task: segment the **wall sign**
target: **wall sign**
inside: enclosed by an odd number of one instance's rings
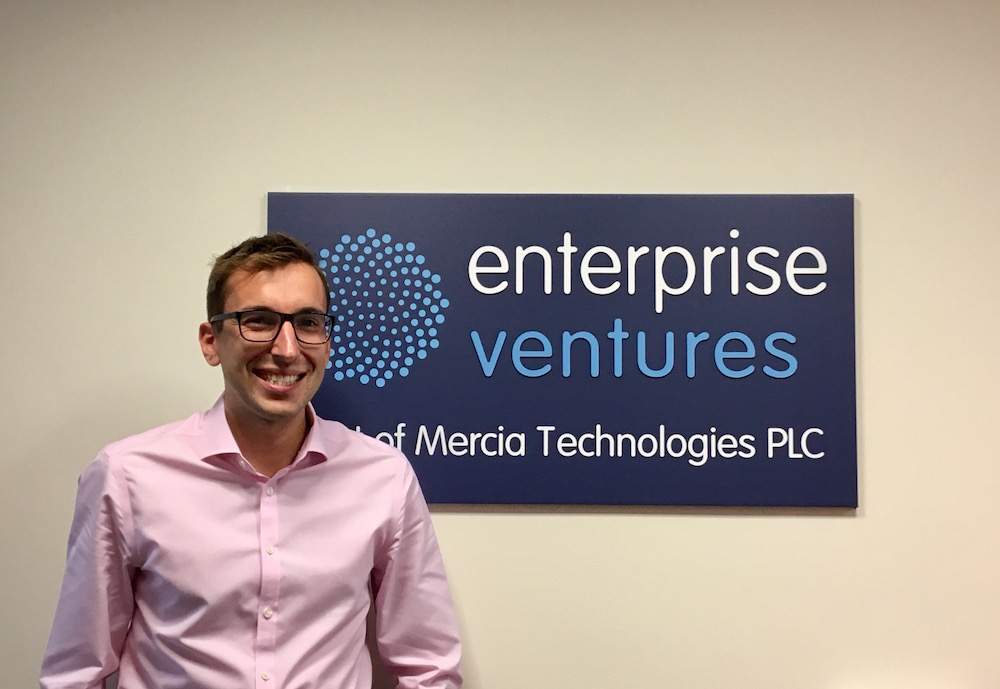
[[[413,463],[429,502],[472,503],[793,506],[857,506],[853,195],[572,195],[273,193],[268,195],[268,230],[292,233],[314,248],[329,279],[336,324],[326,379],[314,402],[319,412],[403,449]]]

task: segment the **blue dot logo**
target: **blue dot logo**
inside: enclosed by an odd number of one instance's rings
[[[331,310],[336,319],[331,340],[331,354],[327,366],[337,381],[354,380],[364,385],[373,384],[381,388],[395,378],[406,377],[415,363],[426,358],[430,351],[439,347],[438,329],[445,321],[444,311],[450,304],[440,289],[441,276],[425,267],[425,257],[418,252],[414,243],[394,240],[391,235],[370,229],[355,237],[345,234],[335,246],[319,250],[319,266],[326,272],[330,288]]]

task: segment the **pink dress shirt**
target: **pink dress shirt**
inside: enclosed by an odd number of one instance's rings
[[[380,655],[402,689],[454,689],[461,686],[459,637],[452,602],[430,517],[414,472],[404,457],[388,445],[317,417],[294,462],[269,479],[257,473],[242,457],[227,424],[221,400],[208,412],[110,444],[82,471],[68,549],[66,571],[41,674],[42,689],[95,689],[117,669],[120,689],[370,689],[372,668],[365,641],[367,613],[374,597],[376,639]]]

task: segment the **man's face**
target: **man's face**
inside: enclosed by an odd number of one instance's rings
[[[297,423],[304,419],[304,409],[321,384],[330,350],[329,341],[320,345],[308,345],[297,341],[291,322],[284,322],[274,342],[257,343],[244,340],[235,319],[226,319],[213,327],[206,322],[200,326],[199,337],[204,357],[211,366],[221,365],[225,386],[224,397],[228,423],[241,425],[244,429],[265,428],[274,424]],[[312,265],[295,263],[276,269],[252,273],[237,271],[228,280],[224,312],[265,309],[283,313],[310,311],[324,313],[327,301],[320,278]]]

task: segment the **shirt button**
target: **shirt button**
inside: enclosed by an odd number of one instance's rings
[[[271,678],[269,673],[265,671],[266,672],[262,672],[261,676],[262,680],[267,681]]]
[[[266,553],[270,555],[274,553],[274,547],[272,546],[268,546],[266,549]]]
[[[265,491],[268,496],[272,496],[274,493],[274,489],[272,486],[268,486]]]
[[[266,619],[270,619],[273,615],[273,610],[269,607],[267,607],[263,612],[263,617]]]

